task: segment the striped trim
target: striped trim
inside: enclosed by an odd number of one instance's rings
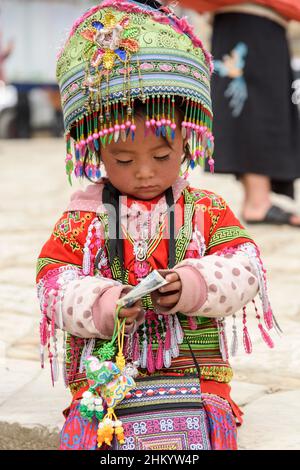
[[[72,263],[69,261],[58,260],[50,258],[39,258],[37,262],[36,271],[36,275],[38,275],[42,269],[46,266],[50,264],[57,264],[62,265],[66,264],[71,265],[75,267],[79,267],[80,268],[82,266]]]
[[[220,228],[218,229],[211,238],[208,246],[207,249],[208,250],[213,247],[236,239],[241,238],[251,239],[250,235],[248,233],[245,229],[243,229],[238,226],[228,226],[230,227]]]

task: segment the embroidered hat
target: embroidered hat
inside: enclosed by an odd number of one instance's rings
[[[58,58],[57,67],[57,78],[60,88],[67,144],[66,170],[70,183],[72,172],[77,176],[83,176],[83,160],[88,157],[86,169],[88,176],[94,178],[100,178],[99,160],[95,157],[101,145],[105,146],[112,141],[133,139],[136,128],[134,113],[137,99],[145,105],[145,133],[153,132],[159,135],[174,137],[176,129],[175,114],[175,100],[180,97],[185,108],[185,115],[181,125],[182,136],[190,140],[192,153],[190,168],[203,163],[206,157],[213,172],[213,162],[212,110],[210,92],[210,76],[212,72],[212,59],[185,18],[179,19],[168,7],[155,7],[130,0],[104,0],[97,6],[91,8],[75,22],[68,38]]]

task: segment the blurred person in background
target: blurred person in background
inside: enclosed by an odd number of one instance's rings
[[[0,31],[0,82],[5,82],[4,65],[6,60],[11,54],[14,48],[14,43],[12,40],[8,42],[8,43],[4,48],[2,45],[2,34]]]
[[[250,2],[238,0],[180,0],[180,7],[192,8],[201,13],[214,12],[212,44],[212,52],[215,62],[215,72],[212,82],[212,93],[214,113],[217,117],[214,128],[215,140],[216,171],[220,173],[233,173],[240,179],[246,192],[241,215],[247,223],[287,224],[300,227],[300,217],[272,204],[271,199],[271,191],[294,198],[294,181],[300,177],[300,128],[297,108],[292,101],[292,81],[291,59],[287,41],[286,30],[290,20],[300,21],[300,0],[257,0]]]

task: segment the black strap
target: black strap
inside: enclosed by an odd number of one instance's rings
[[[190,352],[192,356],[195,366],[196,369],[199,377],[199,380],[201,380],[201,371],[200,366],[196,359],[195,355],[192,349],[189,341],[185,335],[185,338],[187,342],[188,346],[190,350]]]
[[[124,266],[123,243],[122,234],[120,228],[120,212],[119,203],[121,194],[110,182],[106,182],[104,186],[102,200],[107,212],[108,220],[109,253],[109,260],[110,264],[112,264],[116,256],[118,257],[121,265],[122,272],[123,274]]]
[[[168,207],[169,227],[169,256],[168,265],[169,269],[172,269],[175,265],[176,264],[175,257],[175,249],[176,251],[175,244],[175,214],[174,199],[172,187],[171,187],[166,190],[165,198],[166,196],[166,202]]]

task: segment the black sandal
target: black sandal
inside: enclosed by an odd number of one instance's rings
[[[265,224],[276,225],[288,225],[294,227],[300,227],[300,224],[294,224],[291,222],[291,218],[294,214],[286,211],[283,209],[273,204],[267,212],[264,218],[260,220],[245,220],[245,223],[251,225]]]

